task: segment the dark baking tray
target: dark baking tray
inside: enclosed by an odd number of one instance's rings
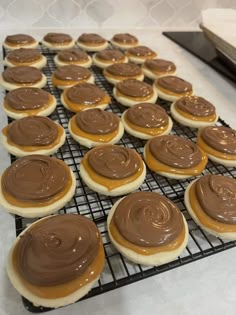
[[[106,224],[107,213],[114,203],[118,198],[100,195],[88,188],[83,182],[79,174],[79,166],[81,159],[88,150],[86,147],[81,146],[72,139],[68,131],[68,121],[73,114],[64,108],[60,101],[60,90],[54,88],[51,82],[51,75],[56,68],[53,59],[55,54],[47,49],[40,46],[40,50],[47,58],[48,64],[43,71],[49,80],[46,89],[56,97],[58,105],[55,111],[50,117],[59,123],[65,128],[67,137],[65,144],[59,150],[55,156],[60,159],[64,160],[73,170],[77,179],[77,187],[75,195],[70,203],[58,212],[61,213],[78,213],[90,218],[96,223],[102,235],[106,259],[104,269],[99,280],[96,285],[83,299],[89,298],[123,286],[172,269],[236,246],[236,242],[223,240],[215,237],[209,234],[196,225],[187,212],[183,201],[185,189],[192,179],[181,180],[181,181],[168,179],[157,175],[147,169],[147,175],[145,180],[140,189],[143,191],[153,191],[161,193],[172,200],[179,208],[183,213],[188,223],[189,229],[189,241],[186,249],[179,258],[172,262],[158,267],[148,267],[132,263],[118,253],[111,243],[108,236]],[[100,69],[94,66],[91,69],[94,74],[96,79],[96,84],[109,93],[112,100],[108,109],[120,116],[126,108],[117,103],[112,96],[112,86],[104,78]],[[236,172],[235,168],[227,168],[221,165],[209,162],[203,174],[222,174],[236,178]],[[142,156],[145,142],[129,135],[125,133],[119,144],[136,150]],[[182,136],[193,141],[196,141],[196,132],[197,130],[182,126],[174,122],[172,133]],[[29,224],[37,219],[28,219],[15,215],[16,236]],[[47,308],[34,306],[31,302],[23,297],[23,302],[26,308],[31,312],[38,313],[51,310]],[[164,107],[169,114],[170,103],[159,99],[157,103]],[[227,125],[220,119],[218,125]],[[11,163],[17,158],[11,155]],[[5,56],[7,51],[3,50]],[[148,79],[146,82],[151,83]]]

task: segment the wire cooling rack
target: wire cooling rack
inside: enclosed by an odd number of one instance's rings
[[[189,231],[189,239],[187,248],[176,261],[157,267],[148,267],[132,263],[118,253],[109,240],[106,224],[107,213],[118,198],[101,195],[89,189],[83,182],[79,174],[79,167],[81,159],[88,150],[86,147],[81,146],[72,139],[68,131],[68,121],[73,114],[64,108],[60,101],[60,97],[61,91],[54,87],[51,82],[51,76],[56,67],[53,60],[55,53],[41,46],[40,50],[47,58],[48,63],[43,72],[48,77],[47,90],[56,97],[58,105],[55,111],[50,117],[62,125],[67,133],[66,142],[55,155],[58,158],[65,161],[71,168],[76,176],[77,182],[77,187],[76,192],[73,198],[59,213],[78,213],[92,219],[97,225],[102,235],[106,259],[104,269],[99,280],[96,285],[84,298],[85,299],[120,287],[183,265],[236,246],[236,241],[226,241],[211,235],[201,229],[191,218],[186,210],[183,200],[185,189],[192,179],[178,180],[169,179],[159,176],[147,169],[146,179],[140,188],[143,191],[154,191],[164,195],[175,203],[183,213],[188,223]],[[112,86],[104,78],[100,69],[92,65],[91,70],[95,77],[95,83],[111,95],[111,103],[108,109],[120,116],[126,108],[118,103],[112,96]],[[209,161],[203,174],[220,174],[232,177],[236,177],[236,168],[227,168],[221,165]],[[138,139],[125,133],[123,137],[118,144],[135,149],[142,157],[145,141]],[[172,133],[196,142],[196,129],[191,129],[174,122]],[[28,225],[37,219],[28,219],[15,215],[16,236]],[[34,306],[31,302],[23,297],[23,302],[26,308],[30,311],[36,313],[44,312],[51,309]],[[169,115],[170,103],[162,100],[158,99],[157,103],[161,105]],[[227,126],[225,122],[220,119],[217,124]],[[17,158],[11,155],[11,163]],[[7,52],[3,50],[4,58]],[[146,82],[151,83],[147,79]]]

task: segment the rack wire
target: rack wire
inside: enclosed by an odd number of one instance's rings
[[[40,50],[47,58],[47,66],[42,70],[49,80],[45,89],[55,96],[57,100],[57,107],[50,117],[62,125],[66,132],[66,142],[58,151],[54,156],[65,161],[68,166],[70,166],[76,176],[77,182],[77,187],[76,192],[71,202],[59,211],[59,213],[77,213],[85,216],[93,220],[99,229],[102,235],[105,253],[105,264],[104,269],[99,280],[95,286],[83,299],[89,298],[123,286],[172,269],[236,246],[236,241],[226,241],[209,234],[196,225],[187,212],[183,201],[185,189],[192,179],[178,180],[169,179],[158,175],[147,169],[146,179],[140,188],[141,191],[154,191],[164,195],[175,203],[183,213],[188,223],[189,231],[189,240],[185,251],[174,261],[158,267],[148,267],[132,263],[118,253],[109,240],[106,224],[107,213],[118,198],[101,195],[89,189],[82,181],[79,172],[80,161],[88,149],[80,145],[73,140],[68,131],[68,122],[73,114],[62,106],[60,99],[61,91],[54,87],[51,82],[51,75],[55,71],[56,67],[53,60],[55,53],[40,45]],[[126,108],[118,103],[112,96],[112,85],[107,82],[103,76],[101,70],[95,66],[91,66],[91,70],[95,77],[95,83],[104,90],[111,96],[111,101],[108,110],[113,112],[120,116]],[[221,165],[209,161],[203,174],[220,174],[236,178],[236,168],[227,168]],[[125,133],[123,137],[118,144],[135,149],[142,157],[145,141],[143,141]],[[196,142],[196,129],[191,129],[174,122],[173,126],[172,133]],[[27,226],[36,220],[15,216],[16,236]],[[34,306],[31,302],[23,297],[23,303],[28,310],[35,313],[39,313],[51,310],[47,308]],[[158,99],[157,103],[170,113],[170,103],[162,100]],[[228,126],[223,120],[219,119],[218,125]],[[11,155],[11,163],[17,158]],[[3,48],[3,55],[6,56],[6,50]],[[150,81],[145,79],[146,83],[151,83]]]

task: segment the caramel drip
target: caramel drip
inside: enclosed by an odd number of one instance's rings
[[[88,78],[79,80],[63,80],[57,79],[53,74],[51,80],[52,80],[52,84],[55,86],[69,86],[74,85],[79,83],[83,83],[88,81]]]
[[[180,97],[181,96],[188,96],[193,94],[193,91],[186,92],[180,93],[176,93],[172,91],[165,89],[164,88],[159,86],[158,84],[158,87],[156,83],[155,86],[164,93],[167,94]]]
[[[40,56],[38,59],[30,62],[22,62],[10,60],[10,63],[16,66],[20,65],[23,66],[33,66],[36,62],[40,62],[43,58],[43,56]]]
[[[190,114],[183,111],[178,108],[179,107],[174,106],[174,108],[176,111],[177,112],[182,116],[186,118],[194,121],[198,121],[211,122],[215,121],[216,117],[216,114],[215,113],[212,115],[206,117],[196,116]]]
[[[199,203],[198,199],[196,195],[196,181],[191,187],[189,191],[189,201],[192,208],[196,216],[201,223],[208,228],[213,230],[219,233],[225,233],[236,232],[236,225],[232,224],[226,224],[215,220],[210,217],[204,212]]]
[[[130,99],[130,100],[134,100],[138,102],[143,102],[147,101],[152,97],[154,93],[151,94],[145,97],[146,96],[142,97],[133,97],[122,94],[120,91],[116,90],[116,95],[120,97],[124,97]]]
[[[146,158],[145,159],[148,166],[152,171],[164,172],[176,174],[185,175],[191,175],[195,176],[201,174],[201,173],[204,169],[207,163],[208,159],[206,154],[200,149],[200,150],[202,154],[202,158],[200,163],[194,167],[188,168],[175,168],[164,164],[160,162],[154,158],[150,151],[149,144],[147,144],[145,148],[145,154]]]
[[[92,263],[88,267],[84,273],[77,278],[71,281],[67,282],[63,284],[51,286],[40,286],[34,285],[25,280],[22,276],[19,270],[18,265],[17,259],[18,255],[17,249],[18,249],[16,244],[13,253],[13,265],[18,277],[24,286],[31,292],[37,296],[42,298],[49,299],[53,299],[65,297],[72,293],[81,288],[92,281],[98,278],[103,269],[105,256],[104,255],[104,251],[102,242],[100,240],[98,253],[96,257]]]
[[[104,69],[103,73],[105,77],[106,77],[118,80],[134,79],[138,78],[142,73],[140,71],[140,74],[136,75],[125,76],[121,76],[110,74],[108,73],[106,69]]]
[[[201,130],[199,130],[197,139],[197,143],[202,150],[207,154],[209,154],[218,158],[226,160],[236,160],[236,155],[227,153],[220,152],[209,146],[206,143],[202,138],[201,135]]]
[[[106,143],[110,142],[118,133],[119,129],[107,134],[100,134],[98,135],[92,134],[85,132],[79,128],[76,122],[76,116],[73,116],[70,121],[70,124],[72,132],[77,135],[81,137],[86,138],[93,141],[97,142]]]
[[[119,232],[115,224],[114,215],[109,226],[110,232],[115,241],[119,243],[120,245],[133,251],[139,254],[148,256],[149,255],[153,255],[157,253],[171,251],[175,250],[180,247],[184,240],[186,231],[185,230],[185,226],[177,238],[177,239],[169,243],[169,244],[156,247],[144,247],[133,244],[126,240]]]

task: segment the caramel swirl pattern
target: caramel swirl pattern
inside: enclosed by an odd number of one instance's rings
[[[98,108],[94,108],[96,109],[91,109],[84,111],[79,112],[76,116],[76,123],[80,129],[81,129],[85,132],[92,134],[99,135],[103,135],[108,134],[118,129],[119,123],[119,119],[114,113],[110,112],[106,112]]]
[[[82,104],[86,105],[95,104],[99,103],[107,94],[104,91],[94,84],[90,83],[82,83],[69,88],[66,92],[66,94],[69,100],[74,103],[78,104]]]
[[[201,152],[196,144],[184,138],[178,136],[172,135],[166,135],[162,136],[156,137],[150,140],[149,145],[150,150],[153,156],[162,163],[176,168],[189,168],[193,167],[197,165],[201,162],[202,156]]]
[[[225,153],[232,154],[236,154],[236,130],[232,129],[228,127],[220,126],[210,126],[203,129],[202,128],[201,135],[202,139],[211,147],[218,151]]]
[[[31,203],[43,202],[49,200],[62,191],[63,191],[67,183],[68,175],[67,167],[62,165],[57,159],[40,155],[30,155],[16,160],[11,166],[7,168],[2,177],[2,189],[18,200]]]
[[[87,69],[81,66],[75,65],[66,65],[58,68],[54,73],[54,75],[57,79],[62,80],[72,80],[76,81],[79,80],[83,80],[87,79],[91,76],[91,72]]]
[[[128,33],[118,33],[120,34],[115,34],[112,39],[113,40],[116,42],[123,44],[134,44],[138,43],[138,39],[134,36]]]
[[[88,56],[87,53],[77,48],[73,48],[71,49],[65,50],[58,53],[58,59],[65,62],[82,61],[86,61],[88,60]]]
[[[31,49],[21,48],[10,52],[7,56],[7,59],[10,61],[18,63],[22,63],[33,62],[40,59],[41,58],[41,54],[38,50],[34,49]]]
[[[228,224],[236,224],[236,180],[232,178],[226,176],[218,175],[206,175],[197,180],[196,185],[196,194],[199,202],[203,211],[213,219],[220,222]]]
[[[71,36],[67,34],[61,33],[48,33],[44,38],[44,40],[50,43],[57,44],[69,43],[73,40]]]
[[[100,235],[96,226],[91,220],[83,216],[74,214],[65,214],[49,217],[36,223],[32,228],[25,232],[18,242],[17,255],[17,259],[20,271],[25,279],[34,285],[43,286],[51,286],[63,284],[74,279],[84,273],[89,265],[94,261],[98,252]]]
[[[8,43],[15,45],[24,44],[26,45],[27,44],[33,43],[35,41],[33,37],[29,35],[23,34],[14,34],[16,35],[11,35],[7,36],[5,41]]]
[[[146,97],[153,94],[153,88],[148,84],[144,82],[133,79],[130,79],[119,82],[116,86],[117,90],[123,94],[124,95],[132,97]]]
[[[192,96],[184,96],[175,102],[175,107],[185,112],[194,116],[202,117],[206,117],[211,116],[215,114],[215,107],[209,102],[203,98],[202,97]]]
[[[133,55],[139,57],[149,57],[157,54],[149,48],[145,46],[135,46],[137,47],[133,47],[127,50],[127,52],[128,54]]]
[[[97,173],[102,176],[113,180],[126,178],[135,174],[139,170],[140,166],[140,160],[137,153],[133,150],[128,148],[112,145],[104,145],[95,148],[89,151],[88,156],[88,161],[91,168]]]
[[[130,242],[136,245],[144,247],[153,247],[165,245],[175,240],[180,234],[184,226],[182,215],[178,208],[170,200],[163,196],[153,192],[136,192],[125,197],[118,205],[115,211],[114,216],[115,224],[118,230],[123,237]]]
[[[57,138],[58,134],[58,130],[57,126],[53,121],[46,117],[34,116],[30,116],[15,121],[8,125],[7,130],[7,137],[15,144],[22,146],[45,146],[50,144],[54,142]]]
[[[126,114],[125,116],[127,120],[136,125],[145,128],[159,128],[168,124],[168,116],[165,111],[161,106],[155,104],[147,103],[139,103],[128,109]]]
[[[123,60],[124,58],[124,54],[118,50],[116,49],[107,49],[97,53],[96,56],[98,58],[107,61],[118,62]]]
[[[134,76],[138,76],[142,74],[141,68],[138,65],[130,63],[118,63],[111,65],[106,68],[106,72],[107,72],[112,75],[117,76],[127,77]]]
[[[91,33],[85,33],[81,35],[78,39],[79,42],[82,42],[86,44],[102,44],[106,42],[106,40],[104,38],[97,34]]]
[[[8,68],[2,73],[3,79],[8,82],[14,84],[30,84],[35,83],[41,80],[42,79],[42,75],[41,71],[34,67],[28,66],[15,66],[17,67]]]
[[[192,92],[192,85],[188,82],[183,79],[176,76],[174,76],[168,75],[170,76],[166,76],[158,78],[155,82],[156,86],[159,86],[165,88],[163,89],[169,90],[176,93],[181,93]]]
[[[176,67],[174,63],[170,61],[162,59],[149,59],[151,60],[146,60],[144,64],[147,68],[153,71],[162,72],[169,73],[167,72],[172,72],[176,70]]]

